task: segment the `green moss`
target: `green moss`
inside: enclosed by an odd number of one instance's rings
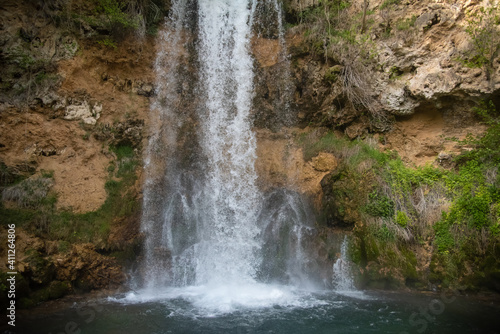
[[[69,293],[71,290],[71,286],[69,282],[54,281],[49,285],[48,290],[48,298],[51,299],[57,299],[62,297]]]
[[[71,290],[69,282],[52,281],[49,285],[39,289],[31,293],[29,297],[23,297],[19,299],[20,308],[28,309],[36,306],[43,302],[50,300],[57,299],[62,297],[68,294]]]
[[[417,167],[406,166],[396,154],[380,152],[360,140],[350,141],[336,137],[332,132],[317,139],[306,134],[298,138],[298,143],[302,145],[305,159],[309,159],[321,152],[331,152],[340,160],[336,169],[322,181],[324,194],[323,213],[334,218],[333,222],[339,226],[348,226],[365,232],[358,232],[358,263],[373,262],[397,271],[406,278],[409,286],[424,286],[425,281],[416,270],[416,258],[405,247],[419,248],[429,244],[433,245],[436,253],[433,257],[429,279],[446,287],[472,288],[486,279],[488,269],[499,265],[495,263],[485,263],[485,254],[500,253],[500,214],[500,116],[492,102],[479,104],[476,113],[484,119],[489,128],[485,134],[476,138],[471,136],[459,143],[474,148],[457,157],[457,169],[445,170],[431,166]],[[439,219],[441,207],[446,210]]]
[[[2,217],[1,221],[2,225],[6,226],[9,224],[16,224],[17,227],[23,227],[29,225],[29,223],[34,221],[38,214],[35,210],[31,210],[15,208],[6,208],[0,201],[0,216]]]
[[[415,254],[412,250],[408,248],[403,246],[400,250],[404,260],[403,274],[405,278],[414,279],[418,279],[418,276],[416,268],[417,268],[417,259]]]
[[[58,251],[61,253],[66,253],[71,249],[71,245],[68,241],[62,240],[60,240],[58,244]]]

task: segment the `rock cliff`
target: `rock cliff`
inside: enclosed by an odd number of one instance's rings
[[[409,166],[422,166],[428,163],[450,169],[454,167],[453,157],[470,148],[450,139],[464,139],[470,133],[479,135],[488,129],[472,110],[481,99],[500,104],[499,26],[492,13],[497,3],[477,0],[460,1],[370,0],[334,1],[284,0],[283,7],[286,30],[281,33],[279,25],[263,24],[257,28],[252,44],[256,75],[253,112],[258,141],[259,186],[264,190],[284,185],[311,198],[318,212],[318,219],[349,231],[360,229],[366,224],[356,207],[359,203],[357,196],[367,199],[377,176],[371,172],[371,161],[355,166],[362,179],[348,178],[354,175],[344,163],[353,156],[351,149],[333,149],[323,142],[337,143],[337,139],[364,140],[380,151],[396,151]],[[149,15],[139,25],[121,26],[92,1],[7,1],[0,4],[0,72],[0,175],[2,223],[15,223],[19,230],[20,250],[19,261],[27,295],[38,293],[41,301],[72,291],[114,286],[124,281],[119,265],[131,262],[140,252],[141,160],[152,120],[148,117],[150,97],[155,94],[153,66],[157,43]],[[404,248],[417,254],[404,257],[405,272],[365,254],[360,269],[372,274],[373,281],[386,282],[391,276],[403,286],[406,279],[423,281],[429,277],[433,248],[431,239],[425,239],[421,248]],[[478,46],[485,28],[482,22],[492,19],[491,39]],[[153,1],[160,17],[168,13],[168,1]],[[412,267],[426,274],[416,275]],[[371,248],[366,243],[357,248]],[[357,191],[364,185],[366,192]]]

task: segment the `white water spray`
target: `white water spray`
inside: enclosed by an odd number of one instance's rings
[[[158,114],[157,123],[150,141],[146,164],[147,178],[144,194],[143,232],[146,236],[143,286],[154,288],[169,286],[207,285],[240,282],[255,282],[259,260],[260,244],[258,238],[257,214],[262,196],[256,186],[257,175],[254,169],[256,142],[249,117],[253,88],[253,61],[248,50],[255,2],[214,0],[202,0],[194,2],[177,0],[172,3],[172,11],[161,39],[161,48],[156,61],[157,96],[151,112]],[[194,87],[192,97],[186,96],[189,83]],[[185,33],[188,29],[198,31],[197,37]],[[180,76],[182,72],[195,74],[188,78]],[[190,129],[192,135],[185,135],[186,129]],[[195,61],[189,54],[198,56]]]
[[[144,194],[142,228],[146,238],[139,285],[144,289],[141,295],[132,294],[128,299],[138,301],[162,298],[183,298],[198,306],[205,306],[225,313],[235,307],[294,303],[298,297],[294,287],[307,285],[308,273],[316,271],[306,251],[314,235],[313,220],[308,206],[299,195],[279,188],[270,194],[262,194],[256,184],[257,176],[254,166],[256,155],[256,139],[252,129],[251,111],[254,78],[253,59],[249,50],[257,0],[174,0],[169,18],[160,40],[161,45],[156,63],[157,83],[156,99],[151,112],[156,115],[146,160],[146,180]],[[280,11],[277,0],[270,0],[272,7]],[[280,22],[280,39],[284,41]]]
[[[341,245],[340,256],[336,261],[333,266],[333,283],[336,291],[341,292],[348,292],[355,291],[355,289],[352,277],[350,262],[347,255],[348,249],[348,239],[346,235]]]
[[[255,256],[259,246],[255,240],[259,231],[256,220],[256,210],[261,196],[255,184],[257,177],[254,167],[256,155],[256,141],[250,126],[249,116],[253,87],[253,75],[252,60],[248,49],[251,32],[250,24],[252,13],[247,1],[222,1],[207,0],[199,2],[198,18],[199,35],[200,87],[206,101],[200,122],[202,131],[201,146],[207,158],[206,180],[204,193],[205,207],[203,226],[199,230],[198,237],[200,241],[195,248],[196,268],[196,285],[217,282],[254,281],[256,262]]]

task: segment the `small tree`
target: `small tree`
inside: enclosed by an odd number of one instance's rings
[[[472,39],[472,44],[471,48],[466,55],[465,64],[470,67],[483,67],[485,71],[488,80],[490,80],[491,74],[493,70],[493,63],[500,50],[500,32],[498,26],[500,22],[500,10],[495,6],[492,5],[487,8],[482,7],[479,11],[469,14],[469,18],[467,21],[466,31]]]

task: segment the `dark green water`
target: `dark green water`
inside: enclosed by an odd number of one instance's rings
[[[219,294],[206,294],[196,290],[184,291],[157,292],[146,296],[132,294],[77,303],[60,310],[38,309],[22,315],[18,320],[15,333],[78,333],[101,334],[136,333],[140,334],[191,333],[408,333],[500,333],[500,305],[498,300],[488,301],[462,296],[431,294],[433,295],[368,292],[345,295],[329,292],[310,292],[290,291],[264,299],[254,295],[245,297],[252,300],[241,303],[235,298],[231,299]]]

